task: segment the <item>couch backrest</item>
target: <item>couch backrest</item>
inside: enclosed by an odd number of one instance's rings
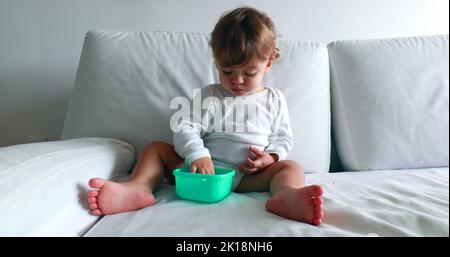
[[[134,144],[139,154],[146,143],[156,140],[161,140],[172,144],[172,133],[169,126],[170,115],[175,111],[169,109],[169,103],[174,97],[181,96],[192,98],[192,90],[218,81],[218,76],[213,61],[209,43],[209,34],[203,34],[162,32],[118,32],[99,30],[87,32],[62,135],[62,139],[84,137],[112,137]],[[282,54],[280,62],[276,63],[264,81],[266,86],[279,88],[285,95],[289,110],[294,134],[294,146],[288,158],[298,160],[308,172],[328,172],[330,158],[330,104],[328,52],[326,46],[319,43],[280,41],[278,46]]]
[[[334,42],[328,45],[330,58],[333,127],[338,154],[344,170],[363,170],[419,168],[449,166],[449,35],[416,37],[366,40],[351,40]]]

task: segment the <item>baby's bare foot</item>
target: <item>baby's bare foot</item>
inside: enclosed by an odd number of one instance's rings
[[[322,205],[323,201],[321,197],[323,193],[323,189],[317,185],[313,185],[300,188],[285,188],[278,191],[266,202],[266,208],[268,211],[286,218],[312,224],[317,226],[322,222],[323,214]]]
[[[98,190],[92,190],[88,192],[90,207],[94,215],[105,215],[136,210],[152,205],[155,201],[154,197],[150,190],[143,185],[129,182],[122,183],[118,183],[97,178],[94,178],[89,180],[89,186]]]

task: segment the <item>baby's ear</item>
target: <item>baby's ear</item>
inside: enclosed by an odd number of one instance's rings
[[[271,58],[269,58],[269,59],[266,66],[265,73],[267,73],[270,69],[271,68],[273,63],[273,59]]]

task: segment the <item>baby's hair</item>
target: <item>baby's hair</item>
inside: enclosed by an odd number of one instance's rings
[[[229,67],[239,65],[244,65],[250,61],[255,56],[262,61],[271,58],[272,61],[277,61],[281,55],[276,45],[276,33],[274,24],[267,14],[250,7],[242,7],[230,11],[221,16],[214,29],[211,35],[211,39],[210,44],[216,64],[220,67]]]

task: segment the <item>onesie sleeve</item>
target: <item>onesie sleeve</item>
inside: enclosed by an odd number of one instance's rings
[[[271,134],[269,137],[269,144],[264,151],[268,153],[273,153],[278,155],[278,161],[286,159],[288,154],[291,149],[293,145],[293,136],[289,116],[286,100],[280,90],[276,89],[272,89],[276,92],[273,103],[273,110],[274,120]]]
[[[204,146],[203,137],[208,130],[211,109],[207,106],[206,108],[202,108],[202,103],[205,97],[211,96],[210,95],[211,86],[207,86],[194,95],[194,97],[189,102],[189,108],[183,107],[178,111],[181,118],[175,130],[172,127],[173,137],[173,144],[176,153],[185,160],[185,164],[189,167],[192,162],[203,157],[211,157],[209,150]],[[171,128],[173,125],[171,119]]]

